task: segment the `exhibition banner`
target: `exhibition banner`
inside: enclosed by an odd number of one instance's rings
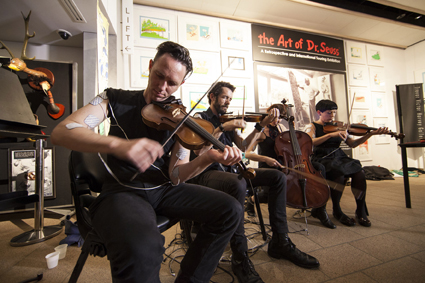
[[[403,143],[410,142],[419,142],[420,140],[425,138],[425,131],[424,129],[425,125],[424,108],[423,85],[420,83],[416,84],[396,85],[397,102],[399,117],[400,131],[405,134],[405,138],[403,139]]]
[[[252,24],[252,40],[253,60],[257,61],[279,63],[296,66],[334,70],[345,71],[346,69],[343,40],[340,40],[327,37],[281,28]]]

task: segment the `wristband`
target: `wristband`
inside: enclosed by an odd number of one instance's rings
[[[262,132],[264,129],[264,127],[263,127],[258,123],[255,124],[255,129],[259,131],[260,132]]]
[[[220,124],[219,127],[219,129],[222,131],[220,132],[225,132],[223,125],[224,124]]]

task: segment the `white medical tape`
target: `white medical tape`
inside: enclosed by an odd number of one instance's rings
[[[65,125],[68,130],[72,130],[72,129],[84,127],[84,126],[78,123],[70,123]]]

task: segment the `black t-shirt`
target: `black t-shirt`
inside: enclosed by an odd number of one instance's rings
[[[196,113],[201,116],[201,118],[210,122],[213,124],[214,128],[217,128],[221,123],[218,117],[212,112],[211,108],[210,108],[206,111]],[[234,131],[227,131],[222,134],[218,140],[224,144],[224,145],[233,146],[234,136]],[[236,166],[226,166],[216,162],[217,163],[213,163],[208,167],[204,170],[204,172],[210,170],[217,170],[222,171],[231,172],[235,171],[232,169]],[[191,159],[194,159],[196,156],[192,150],[191,155]]]
[[[143,91],[133,91],[110,88],[106,90],[109,101],[109,112],[108,116],[111,120],[111,125],[109,135],[116,136],[125,139],[130,139],[147,138],[157,141],[162,145],[170,135],[170,131],[164,130],[157,130],[146,125],[142,120],[141,111],[144,106],[147,105],[143,95]],[[138,187],[150,187],[162,184],[169,181],[168,168],[169,153],[174,143],[174,138],[164,146],[164,156],[156,160],[154,164],[157,168],[151,166],[143,173],[138,174],[134,180],[130,181],[138,171],[134,166],[127,162],[119,159],[112,155],[108,155],[108,165],[122,183]]]

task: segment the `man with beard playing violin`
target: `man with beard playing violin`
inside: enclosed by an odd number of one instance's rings
[[[157,228],[156,213],[170,218],[187,219],[203,223],[203,228],[192,243],[180,265],[180,270],[175,282],[197,282],[208,283],[227,244],[243,216],[243,207],[232,197],[222,192],[198,185],[183,183],[203,171],[212,161],[230,165],[241,161],[242,156],[239,149],[227,147],[222,151],[212,149],[189,163],[189,152],[174,138],[164,145],[171,132],[148,127],[141,116],[142,109],[156,102],[163,103],[172,99],[171,95],[176,91],[192,71],[192,62],[188,50],[182,46],[173,42],[163,42],[157,48],[157,54],[149,64],[150,73],[147,88],[143,91],[128,91],[117,89],[108,89],[97,96],[87,105],[70,115],[55,128],[51,136],[53,143],[77,151],[106,153],[111,175],[104,183],[101,194],[90,208],[91,219],[94,229],[106,246],[111,267],[113,282],[160,282],[159,274],[164,252],[164,238]],[[106,117],[111,119],[109,136],[101,136],[93,132],[93,128],[101,123]]]
[[[305,268],[315,268],[320,266],[317,259],[300,251],[292,242],[288,236],[288,229],[286,215],[286,177],[283,172],[273,169],[255,169],[256,175],[251,181],[253,186],[269,186],[270,200],[268,204],[270,221],[273,233],[272,238],[268,246],[268,253],[271,257],[288,259],[295,264]],[[235,87],[227,82],[218,82],[212,88],[208,96],[210,106],[207,111],[195,113],[197,117],[210,121],[215,127],[213,135],[226,145],[230,146],[234,143],[243,151],[262,131],[263,127],[276,118],[272,115],[268,115],[264,120],[257,124],[253,131],[245,140],[237,133],[236,129],[246,127],[246,122],[241,119],[220,123],[220,116],[225,114],[232,99]],[[191,182],[225,192],[233,196],[243,207],[245,199],[248,181],[243,178],[239,179],[232,166],[225,166],[221,164],[214,163],[198,176],[191,180]],[[236,231],[230,241],[232,252],[232,269],[240,283],[246,283],[263,282],[254,267],[247,253],[247,240],[244,233],[244,218],[241,217]],[[195,152],[192,156],[202,156],[204,151],[209,150],[210,146]]]

